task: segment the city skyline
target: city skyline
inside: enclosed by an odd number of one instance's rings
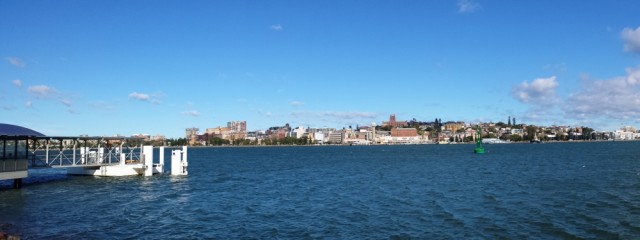
[[[610,131],[628,125],[640,125],[640,19],[636,16],[640,1],[557,2],[553,1],[515,2],[454,0],[402,2],[375,1],[273,2],[222,1],[155,1],[70,2],[4,1],[0,3],[0,58],[0,112],[4,123],[19,125],[50,135],[130,135],[138,133],[162,134],[170,138],[181,137],[187,127],[211,128],[234,119],[247,121],[247,130],[259,130],[288,123],[292,126],[335,127],[380,123],[394,113],[401,119],[460,121],[472,123],[507,121],[507,116],[516,117],[520,124],[586,126],[603,131]]]

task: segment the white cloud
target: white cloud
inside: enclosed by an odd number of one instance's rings
[[[621,37],[624,43],[624,50],[628,52],[631,52],[640,53],[640,27],[639,27],[634,30],[631,28],[624,28],[621,33]]]
[[[541,106],[553,104],[557,102],[558,98],[555,92],[558,85],[559,85],[557,81],[555,76],[547,78],[539,78],[534,80],[530,83],[525,81],[518,85],[513,87],[511,93],[514,98],[523,103],[529,103]]]
[[[567,117],[579,119],[599,118],[620,119],[640,118],[640,65],[639,67],[626,69],[626,76],[615,77],[607,80],[597,80],[583,79],[583,86],[579,91],[569,96],[564,110]]]
[[[72,103],[70,100],[66,99],[59,99],[61,103],[68,107],[71,107]]]
[[[148,94],[142,93],[133,92],[128,95],[129,99],[132,99],[142,101],[148,101],[150,97],[149,96]]]
[[[275,31],[282,31],[283,29],[282,25],[278,24],[274,25],[271,25],[271,29]]]
[[[7,61],[12,65],[16,66],[17,67],[23,68],[27,65],[20,59],[15,57],[6,57]]]
[[[296,107],[298,107],[304,105],[304,103],[299,101],[294,101],[290,102],[290,105]]]
[[[263,116],[270,117],[274,115],[270,112],[268,111],[265,112],[261,110],[258,110],[258,114]]]
[[[477,3],[472,0],[459,0],[457,4],[458,8],[458,13],[463,13],[461,14],[468,13],[472,13],[481,9],[481,8],[480,4]]]
[[[31,101],[27,101],[25,104],[25,107],[30,108],[32,107],[32,102]]]
[[[182,114],[184,115],[196,117],[200,116],[200,113],[196,110],[190,110],[186,111],[183,111]]]
[[[23,85],[22,84],[21,80],[17,79],[16,80],[12,80],[12,84],[17,87],[19,88]]]
[[[57,92],[55,89],[45,85],[37,85],[35,86],[31,86],[27,89],[28,93],[36,97],[37,98],[45,98],[49,97]]]

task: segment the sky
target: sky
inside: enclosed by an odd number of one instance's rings
[[[207,128],[225,126],[228,121],[247,121],[247,130],[260,130],[288,123],[293,126],[338,128],[375,123],[380,124],[394,114],[398,120],[434,121],[507,122],[509,115],[520,123],[542,125],[586,126],[602,131],[611,131],[627,125],[640,127],[640,1],[491,1],[487,0],[379,1],[257,1],[77,0],[61,1],[1,0],[0,8],[0,122],[24,126],[51,136],[161,134],[171,138],[184,137],[185,128],[198,127],[202,133]]]

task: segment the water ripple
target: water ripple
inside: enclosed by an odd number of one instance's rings
[[[470,154],[468,145],[456,145],[269,148],[195,148],[190,150],[190,175],[185,177],[162,176],[111,178],[65,176],[56,172],[34,173],[22,190],[0,189],[0,231],[17,231],[26,239],[343,239],[524,239],[531,238],[554,239],[632,239],[640,235],[640,164],[635,156],[640,154],[639,142],[622,143],[542,144],[491,145],[489,153],[482,156]]]

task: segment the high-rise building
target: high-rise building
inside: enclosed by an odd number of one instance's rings
[[[236,139],[242,139],[246,138],[246,121],[231,121],[227,123],[227,128],[229,129],[230,133],[231,140]]]
[[[230,131],[235,132],[246,132],[246,121],[232,121],[227,123],[227,127],[228,127]]]

